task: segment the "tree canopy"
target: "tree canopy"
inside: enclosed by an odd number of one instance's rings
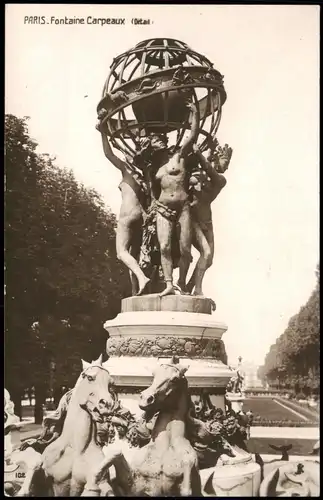
[[[300,308],[299,312],[290,318],[287,328],[285,330],[271,347],[265,359],[265,363],[259,370],[259,376],[273,386],[292,388],[297,392],[301,391],[306,393],[319,390],[320,362],[320,307],[319,300],[320,274],[318,265],[316,270],[317,284],[306,304]]]
[[[81,371],[81,357],[89,360],[96,358],[105,348],[107,333],[103,328],[104,321],[115,316],[120,311],[120,299],[130,293],[130,284],[127,270],[117,261],[115,249],[115,233],[116,219],[111,210],[107,209],[97,192],[77,182],[72,172],[58,167],[50,155],[37,153],[37,143],[29,137],[28,117],[18,118],[10,114],[5,116],[5,163],[6,173],[5,218],[5,375],[9,391],[17,391],[32,385],[48,383],[50,362],[56,362],[56,378],[61,378],[64,384],[72,383]]]

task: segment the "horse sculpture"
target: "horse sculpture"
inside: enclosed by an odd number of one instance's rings
[[[120,448],[108,446],[106,450],[106,457],[98,467],[94,467],[93,473],[85,487],[83,495],[100,496],[100,486],[105,481],[109,481],[113,488],[114,493],[119,496],[202,496],[197,455],[186,436],[187,416],[190,410],[191,402],[188,392],[188,383],[184,375],[187,369],[177,364],[177,360],[173,359],[170,363],[162,363],[155,372],[152,385],[141,393],[139,407],[144,410],[147,421],[158,413],[151,435],[150,442],[141,448],[133,450],[129,457],[125,457]],[[109,470],[112,465],[115,470],[115,476],[112,480]]]
[[[81,495],[101,496],[105,493],[123,495],[183,495],[189,492],[198,495],[200,491],[200,476],[203,484],[220,457],[227,455],[237,464],[241,458],[241,451],[234,445],[244,429],[239,429],[238,420],[232,416],[226,418],[222,410],[214,407],[206,396],[200,402],[201,409],[194,406],[188,393],[187,381],[184,375],[186,369],[179,366],[177,358],[173,358],[171,362],[162,364],[156,372],[152,386],[142,393],[140,405],[145,411],[145,417],[138,419],[122,406],[112,386],[112,381],[99,359],[91,364],[83,362],[83,371],[75,387],[63,396],[55,413],[44,419],[44,430],[39,439],[26,441],[21,447],[22,453],[33,452],[32,465],[27,471],[27,477],[18,496],[28,496],[41,494],[77,496]],[[89,393],[89,388],[103,372],[107,378],[101,380],[112,399],[105,409],[101,402],[95,404],[101,395],[99,386]],[[196,472],[198,468],[203,470],[203,477]]]
[[[38,462],[28,473],[25,481],[18,495],[23,496],[80,496],[89,478],[89,474],[94,465],[100,463],[104,457],[102,447],[97,438],[97,423],[103,422],[112,414],[117,403],[117,398],[113,388],[113,381],[109,373],[102,365],[102,356],[98,360],[88,363],[82,360],[83,370],[74,388],[68,408],[61,435],[45,449]]]

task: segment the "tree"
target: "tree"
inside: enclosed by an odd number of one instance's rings
[[[273,385],[292,387],[296,393],[302,391],[309,394],[313,391],[317,391],[319,387],[320,359],[320,316],[319,293],[319,280],[320,274],[318,265],[316,270],[317,284],[306,304],[300,308],[299,312],[291,318],[286,329],[282,335],[277,339],[276,344],[272,345],[266,357],[264,365],[260,370],[262,377],[266,377],[269,382]]]
[[[115,233],[116,219],[95,191],[79,184],[69,170],[57,168],[51,156],[36,153],[37,144],[29,137],[26,117],[21,119],[11,115],[5,115],[5,155],[6,177],[5,212],[6,309],[5,318],[5,371],[6,383],[18,410],[22,391],[31,384],[36,387],[36,400],[43,401],[48,387],[51,363],[55,362],[57,384],[66,379],[72,385],[81,370],[80,357],[94,358],[104,350],[107,334],[103,328],[104,321],[115,316],[120,310],[120,299],[131,291],[127,270],[117,262],[115,248]],[[68,322],[68,329],[63,325]]]

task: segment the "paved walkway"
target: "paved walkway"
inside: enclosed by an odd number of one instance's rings
[[[307,461],[311,461],[315,460],[316,461],[320,461],[320,457],[318,456],[305,456],[297,455],[299,456],[294,456],[291,454],[289,454],[289,461],[293,462],[297,462],[306,460]],[[280,460],[280,456],[279,455],[265,454],[261,454],[261,458],[265,461],[263,462],[268,462],[274,460]],[[255,458],[253,455],[253,460],[255,460]]]
[[[38,438],[41,433],[42,429],[43,428],[35,428],[20,434],[22,435],[20,436],[21,440],[22,441],[23,441],[27,439]]]
[[[23,419],[23,424],[25,424],[21,427],[20,436],[21,441],[25,440],[26,439],[36,438],[41,434],[42,430],[42,425],[34,423],[34,419],[30,417],[30,418]]]
[[[319,428],[305,427],[307,428],[293,427],[263,427],[251,426],[250,433],[250,437],[255,438],[268,438],[305,439],[318,440],[320,436]]]

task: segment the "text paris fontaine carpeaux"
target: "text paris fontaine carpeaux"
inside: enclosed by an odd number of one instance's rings
[[[106,25],[104,24],[111,25],[125,25],[125,18],[99,18],[88,16],[85,18],[79,18],[75,17],[71,18],[68,17],[58,18],[51,16],[50,20],[50,24],[68,24],[66,25],[75,24],[91,24]]]

